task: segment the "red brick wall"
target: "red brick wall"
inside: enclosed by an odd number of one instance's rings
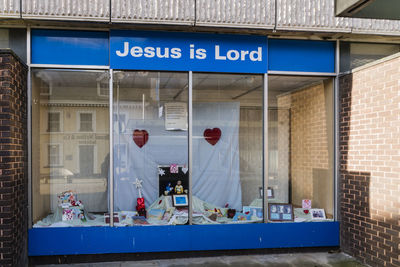
[[[400,54],[382,61],[366,66],[340,78],[340,188],[341,244],[344,251],[372,266],[400,266]]]
[[[27,69],[14,55],[11,51],[4,50],[0,50],[0,266],[19,266],[26,265],[27,259],[27,223],[28,219],[27,206],[27,93],[26,87],[27,75]]]

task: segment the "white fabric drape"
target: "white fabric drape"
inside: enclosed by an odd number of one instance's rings
[[[113,127],[124,131],[114,133],[114,184],[115,188],[114,199],[114,210],[135,210],[138,192],[133,183],[137,177],[143,181],[142,193],[148,208],[159,196],[158,166],[174,164],[184,165],[188,163],[188,131],[165,131],[164,117],[158,118],[158,108],[150,109],[146,107],[146,113],[151,112],[151,119],[128,119],[132,118],[138,118],[138,114],[132,114],[133,110],[123,111],[127,116],[127,125],[123,127]],[[192,171],[193,187],[193,195],[205,201],[221,207],[228,203],[229,207],[242,210],[239,165],[239,120],[240,108],[239,103],[194,103],[193,108],[193,167]],[[205,129],[211,129],[219,127],[222,133],[219,142],[213,146],[206,141],[203,135]],[[133,141],[132,133],[135,129],[146,130],[149,134],[148,142],[140,149]]]

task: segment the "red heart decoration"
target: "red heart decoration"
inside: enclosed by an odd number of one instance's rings
[[[141,148],[147,143],[149,136],[147,131],[145,130],[141,130],[135,129],[133,133],[133,140],[138,147]]]
[[[221,130],[218,128],[215,128],[211,129],[207,129],[205,130],[203,135],[204,135],[205,140],[209,143],[214,146],[219,140],[221,136]]]

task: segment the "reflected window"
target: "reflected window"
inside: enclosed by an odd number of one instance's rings
[[[88,113],[80,112],[79,114],[79,118],[80,124],[79,131],[84,132],[92,132],[93,130],[93,113]]]
[[[48,132],[60,132],[61,130],[61,112],[49,112],[48,115]]]
[[[57,166],[61,165],[60,156],[60,145],[55,145],[53,144],[48,146],[49,165],[50,166]]]

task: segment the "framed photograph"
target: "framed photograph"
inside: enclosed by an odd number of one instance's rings
[[[268,187],[267,192],[268,199],[273,199],[274,197],[274,191],[272,187]]]
[[[268,187],[267,192],[268,199],[273,199],[274,197],[274,192],[272,187]],[[261,187],[259,187],[259,198],[263,199],[262,198],[263,194],[263,188]]]
[[[270,221],[294,221],[294,216],[292,204],[284,203],[269,203],[268,206],[268,217]]]
[[[324,209],[310,209],[310,213],[312,217],[312,220],[325,220],[326,218],[325,212]]]
[[[186,194],[183,194],[179,195],[175,195],[171,196],[173,197],[173,206],[176,207],[187,207],[188,205],[188,196]]]

